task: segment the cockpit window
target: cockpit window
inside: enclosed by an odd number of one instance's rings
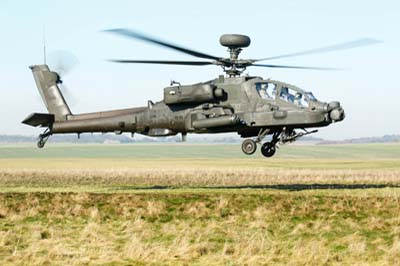
[[[281,99],[288,102],[293,103],[294,101],[294,96],[297,92],[290,88],[286,87],[282,87],[280,91],[280,99]]]
[[[311,93],[313,92],[307,92],[306,94],[308,98],[312,101],[317,101],[316,97]]]
[[[256,83],[256,89],[261,98],[264,99],[275,100],[276,96],[276,84],[275,84],[271,82],[264,82],[260,83]]]
[[[295,95],[294,100],[294,104],[302,107],[307,107],[309,106],[308,101],[309,100],[305,97],[306,96],[300,93],[298,91]]]
[[[292,103],[298,106],[304,107],[308,107],[308,101],[304,94],[303,93],[288,87],[285,87],[285,86],[281,88],[280,93],[280,99],[281,99],[287,102]]]

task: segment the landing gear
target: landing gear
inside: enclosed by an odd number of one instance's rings
[[[270,142],[265,142],[261,147],[261,152],[263,156],[268,157],[268,158],[273,156],[275,154],[277,147],[277,145],[276,145],[280,139],[281,131],[279,131],[274,133],[273,132],[272,138]]]
[[[257,145],[255,141],[251,139],[247,139],[243,141],[242,146],[242,150],[246,155],[250,155],[254,154],[257,148]]]
[[[39,139],[37,143],[37,147],[39,148],[43,148],[45,145],[46,141],[42,140],[44,139]]]
[[[43,148],[45,145],[48,139],[52,134],[51,129],[49,128],[47,128],[43,133],[39,135],[37,145],[38,148]]]
[[[261,144],[262,140],[267,136],[270,131],[270,129],[261,129],[257,137],[255,140],[249,139],[244,140],[242,144],[242,150],[246,155],[250,155],[254,154],[257,148],[257,143]],[[275,142],[268,142],[263,144],[261,148],[261,152],[264,156],[269,157],[273,156],[275,152]],[[270,143],[269,144],[269,145],[266,144]]]
[[[268,157],[272,157],[275,153],[278,147],[277,145],[278,143],[282,145],[286,143],[290,143],[295,141],[300,137],[317,132],[317,130],[309,131],[302,129],[304,131],[299,133],[292,129],[286,129],[285,127],[280,130],[275,131],[272,135],[271,141],[262,144],[263,139],[270,133],[270,129],[261,129],[258,135],[254,140],[250,139],[244,140],[242,144],[242,151],[247,155],[254,154],[257,148],[257,143],[261,144],[261,152],[263,156]]]
[[[261,150],[261,152],[263,156],[267,157],[271,157],[275,154],[276,150],[276,144],[274,144],[271,142],[266,142],[262,145]]]

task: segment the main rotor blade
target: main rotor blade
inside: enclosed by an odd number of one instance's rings
[[[252,64],[248,66],[252,66],[262,67],[275,68],[279,68],[296,69],[314,70],[341,70],[343,69],[334,68],[316,67],[298,66],[279,65],[263,64]]]
[[[210,65],[214,64],[213,62],[205,61],[174,61],[156,60],[110,60],[108,61],[119,63],[134,63],[153,64],[158,64],[177,65],[190,65],[195,66]]]
[[[330,52],[342,50],[352,49],[353,48],[367,46],[380,43],[383,41],[381,41],[369,38],[362,38],[353,41],[347,42],[342,43],[329,46],[322,47],[314,49],[293,53],[270,57],[254,60],[255,62],[258,61],[277,59],[284,58],[299,56],[313,54],[325,53]]]
[[[185,53],[196,57],[208,59],[218,60],[220,58],[218,57],[207,54],[199,52],[186,48],[169,43],[140,33],[132,31],[127,29],[120,28],[118,29],[113,29],[105,30],[105,32],[108,32],[120,35],[128,38],[132,38],[137,39],[155,44]]]

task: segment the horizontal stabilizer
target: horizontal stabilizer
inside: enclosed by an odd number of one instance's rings
[[[22,123],[32,126],[36,127],[40,126],[43,127],[49,127],[53,124],[55,119],[54,114],[42,113],[34,113],[30,115],[27,118],[22,121]]]

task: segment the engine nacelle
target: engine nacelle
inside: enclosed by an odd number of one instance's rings
[[[186,103],[202,103],[215,100],[219,98],[223,97],[224,93],[223,89],[218,88],[214,85],[210,84],[195,84],[197,85],[184,86],[178,85],[180,86],[166,87],[164,90],[164,102],[169,105],[173,104]]]

